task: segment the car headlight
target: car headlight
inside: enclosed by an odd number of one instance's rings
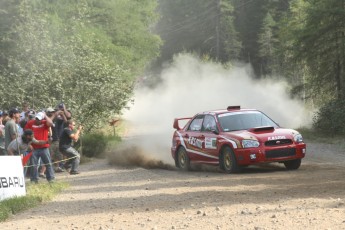
[[[303,138],[301,134],[296,134],[294,137],[294,141],[298,143],[302,143],[303,142]]]
[[[242,144],[243,148],[250,148],[259,147],[259,142],[256,140],[242,140]]]

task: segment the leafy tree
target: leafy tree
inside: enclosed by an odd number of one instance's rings
[[[57,1],[34,0],[21,2],[16,5],[18,13],[9,33],[0,41],[10,41],[16,46],[7,53],[8,66],[1,69],[0,80],[6,84],[6,89],[0,102],[3,107],[17,105],[24,100],[32,101],[32,106],[38,109],[56,105],[61,101],[65,102],[77,119],[85,124],[89,130],[98,126],[98,122],[121,111],[131,99],[133,85],[137,76],[145,67],[148,63],[158,55],[160,44],[160,38],[150,32],[150,28],[157,18],[154,12],[156,6],[154,0],[135,1],[125,0],[121,1],[87,0],[73,2],[65,0]]]
[[[267,13],[267,0],[254,0],[256,1],[248,0],[233,0],[233,4],[235,8],[235,27],[239,34],[240,39],[243,45],[241,52],[240,60],[249,63],[251,63],[254,69],[256,76],[260,78],[261,63],[262,65],[261,59],[259,55],[259,46],[258,41],[260,30],[263,20]]]
[[[308,67],[303,59],[296,58],[295,50],[298,49],[297,39],[297,35],[299,30],[304,27],[305,20],[306,14],[305,10],[309,3],[304,0],[292,0],[287,11],[282,14],[278,23],[278,39],[279,41],[277,49],[276,55],[279,61],[280,68],[279,73],[283,76],[290,82],[291,86],[291,94],[295,97],[301,98],[302,100],[311,99],[311,96],[308,89],[306,84],[306,80],[309,74]]]
[[[345,57],[344,48],[345,40],[344,31],[345,25],[344,21],[345,11],[345,1],[341,0],[311,0],[306,4],[305,13],[305,21],[304,26],[296,30],[296,44],[294,52],[296,58],[305,61],[310,73],[309,77],[306,81],[313,97],[314,98],[321,98],[318,100],[325,102],[334,99],[345,99],[345,91]]]
[[[161,18],[156,27],[157,32],[162,38],[164,44],[158,64],[171,60],[174,54],[181,52],[192,52],[198,54],[200,57],[207,56],[214,60],[218,60],[222,62],[227,62],[237,59],[239,55],[241,44],[238,39],[238,35],[234,28],[233,20],[234,12],[233,14],[232,0],[202,0],[198,1],[188,0],[178,0],[174,1],[166,0],[159,0],[159,11],[161,14]]]
[[[284,66],[283,63],[285,58],[284,54],[280,52],[282,44],[279,38],[279,23],[284,15],[289,9],[290,0],[259,0],[255,1],[249,0],[233,0],[235,9],[235,29],[239,32],[241,41],[243,45],[241,52],[241,56],[240,60],[252,64],[255,73],[258,78],[273,74],[279,76],[284,74],[283,71]]]
[[[276,46],[277,40],[274,35],[274,28],[276,24],[272,17],[270,13],[267,13],[267,14],[263,21],[263,25],[260,33],[258,42],[260,46],[259,49],[259,58],[260,56],[262,60],[261,71],[261,75],[274,74],[274,67],[276,67],[276,63],[275,56],[277,45]]]
[[[18,14],[18,8],[16,7],[18,4],[18,0],[10,0],[6,1],[1,1],[0,4],[0,51],[1,49],[0,56],[0,68],[2,68],[6,67],[8,63],[7,58],[7,54],[10,53],[14,45],[15,44],[6,39],[12,28],[14,23],[14,16]]]
[[[242,44],[239,38],[239,33],[236,31],[234,23],[234,8],[231,1],[219,1],[219,20],[220,32],[219,37],[220,41],[220,45],[219,49],[224,50],[218,55],[218,59],[222,62],[231,62],[239,60]]]

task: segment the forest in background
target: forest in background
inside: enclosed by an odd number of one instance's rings
[[[192,53],[206,61],[219,62],[230,68],[238,63],[250,63],[254,71],[253,77],[257,79],[270,78],[287,80],[290,84],[290,96],[303,101],[306,107],[320,108],[314,119],[315,128],[335,134],[345,134],[345,93],[344,89],[345,85],[345,0],[163,0],[74,0],[0,0],[0,77],[3,87],[0,103],[2,109],[20,105],[21,101],[28,101],[36,108],[53,106],[62,101],[66,103],[85,125],[87,122],[90,129],[98,125],[99,117],[109,118],[120,113],[131,99],[136,80],[144,75],[149,75],[152,85],[159,80],[159,73],[165,64],[170,62],[175,54],[182,52]]]

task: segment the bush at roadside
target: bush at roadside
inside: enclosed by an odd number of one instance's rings
[[[120,141],[120,138],[117,136],[113,136],[105,135],[102,133],[91,133],[89,134],[85,134],[81,139],[79,142],[77,142],[75,146],[81,154],[83,156],[91,158],[91,157],[102,158],[104,157],[108,147],[112,145],[112,143]]]
[[[324,133],[324,134],[339,135],[345,134],[345,101],[341,100],[335,100],[326,104],[322,107],[320,109],[315,115],[313,119],[313,125],[316,131],[318,131]]]

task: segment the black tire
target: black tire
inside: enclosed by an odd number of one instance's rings
[[[181,169],[181,170],[188,171],[190,170],[190,160],[184,147],[181,146],[178,150],[177,152],[176,159],[176,163],[177,167]]]
[[[226,172],[227,173],[235,173],[240,172],[240,169],[242,169],[238,166],[237,161],[232,149],[228,146],[227,146],[225,147],[224,147],[221,153],[220,162],[220,168]]]
[[[292,160],[283,162],[287,170],[295,170],[299,168],[301,164],[301,159],[294,159],[296,160]]]

